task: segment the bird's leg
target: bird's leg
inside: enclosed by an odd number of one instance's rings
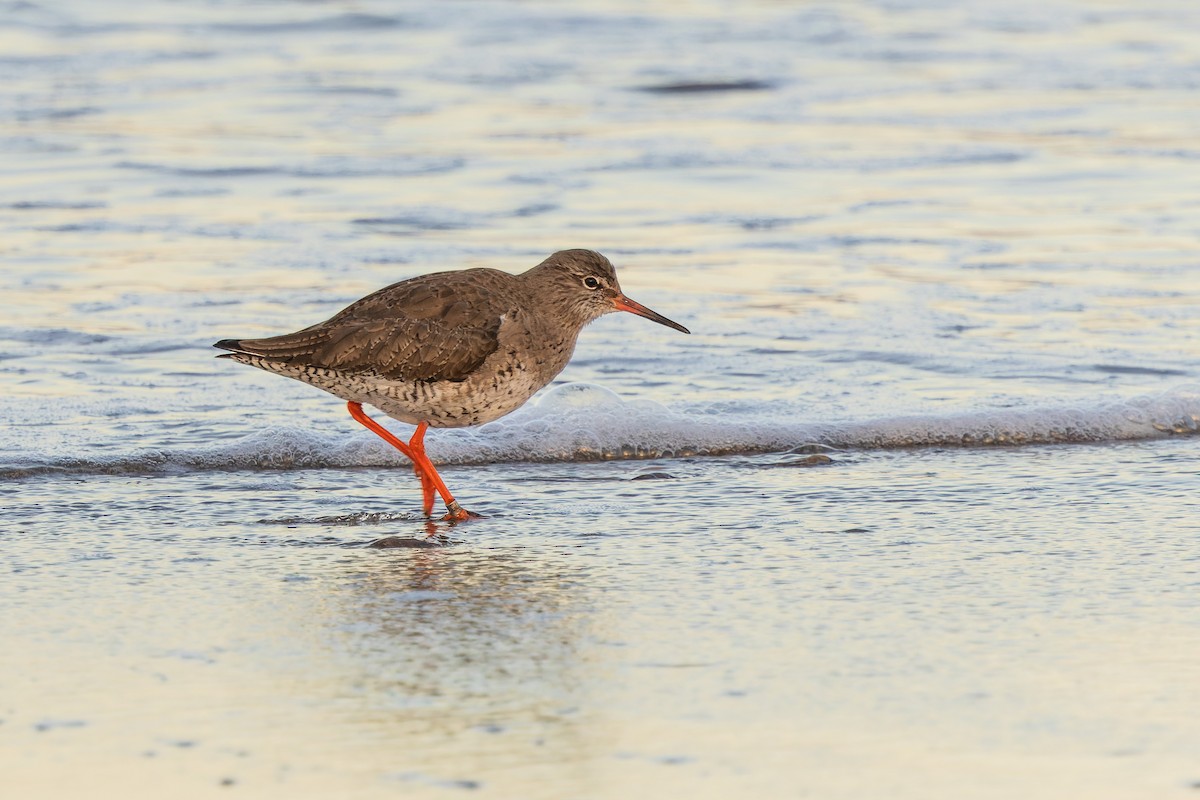
[[[465,509],[455,500],[426,454],[424,444],[424,436],[429,424],[421,421],[408,444],[413,460],[424,476],[429,478],[445,502],[448,510],[447,516],[443,517],[443,521],[458,521],[480,517]],[[432,490],[428,490],[426,497],[426,515],[430,514],[432,506]]]
[[[414,472],[420,480],[422,485],[423,503],[424,512],[426,517],[430,516],[432,512],[434,485],[427,476],[411,448],[365,414],[360,403],[351,401],[346,405],[353,418],[399,450],[413,462]]]
[[[423,437],[424,431],[428,426],[422,422],[417,428],[409,442],[409,449],[412,454],[414,472],[420,480],[422,485],[423,511],[427,518],[432,516],[433,505],[436,488],[432,479],[424,470],[423,463],[427,458],[424,451]]]
[[[420,467],[414,464],[414,472],[421,482],[422,490],[422,504],[424,516],[428,518],[432,516],[433,505],[435,494],[435,487],[432,481],[424,472]]]

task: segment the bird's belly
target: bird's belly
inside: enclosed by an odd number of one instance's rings
[[[558,347],[531,359],[514,349],[500,351],[464,380],[405,381],[392,379],[374,373],[349,373],[334,369],[289,363],[246,354],[232,354],[234,359],[320,388],[346,400],[374,406],[395,419],[414,425],[425,422],[432,427],[464,427],[493,421],[517,409],[561,371],[570,356],[570,347]]]
[[[506,376],[494,376],[486,380],[471,378],[463,381],[397,382],[379,382],[362,401],[374,406],[395,419],[415,425],[425,421],[432,427],[463,427],[481,424],[495,420],[519,408],[550,379],[540,381],[527,371],[515,371]]]

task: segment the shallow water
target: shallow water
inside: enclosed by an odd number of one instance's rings
[[[1200,778],[1200,559],[1195,554],[1200,414],[1199,154],[1200,10],[1187,3],[1050,3],[924,3],[227,4],[11,3],[0,7],[0,499],[0,638],[0,769],[13,796],[277,796],[706,797],[1191,797]],[[692,328],[690,337],[620,314],[593,324],[560,381],[511,417],[475,430],[431,432],[428,450],[464,503],[488,518],[455,527],[419,519],[419,489],[402,458],[351,421],[336,397],[212,357],[215,339],[285,332],[320,320],[380,285],[432,270],[485,265],[519,272],[558,248],[579,246],[609,254],[628,294]]]

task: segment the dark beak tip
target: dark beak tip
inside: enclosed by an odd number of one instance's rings
[[[660,315],[656,315],[655,317],[646,317],[653,321],[665,326],[676,330],[682,333],[690,335],[691,331],[686,327],[674,321]]]
[[[686,327],[638,303],[623,295],[619,295],[614,304],[617,310],[629,312],[670,328],[674,329],[686,334],[692,333]]]
[[[688,328],[672,320],[661,321],[659,320],[654,320],[654,321],[664,325],[685,334],[690,334],[691,332]]]

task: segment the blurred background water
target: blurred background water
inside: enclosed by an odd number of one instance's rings
[[[1200,427],[1200,8],[1189,2],[445,2],[63,2],[0,2],[0,554],[0,766],[13,796],[289,796],[696,797],[1191,797],[1200,783],[1200,624],[1196,429]],[[379,286],[424,272],[479,265],[519,272],[564,247],[592,247],[613,258],[628,294],[693,329],[688,338],[621,314],[591,325],[560,382],[513,416],[476,430],[432,432],[428,448],[462,501],[489,519],[452,528],[419,520],[419,489],[402,459],[349,419],[341,402],[311,388],[212,358],[216,338],[277,334],[315,323]],[[448,546],[371,549],[373,539],[422,540]]]

